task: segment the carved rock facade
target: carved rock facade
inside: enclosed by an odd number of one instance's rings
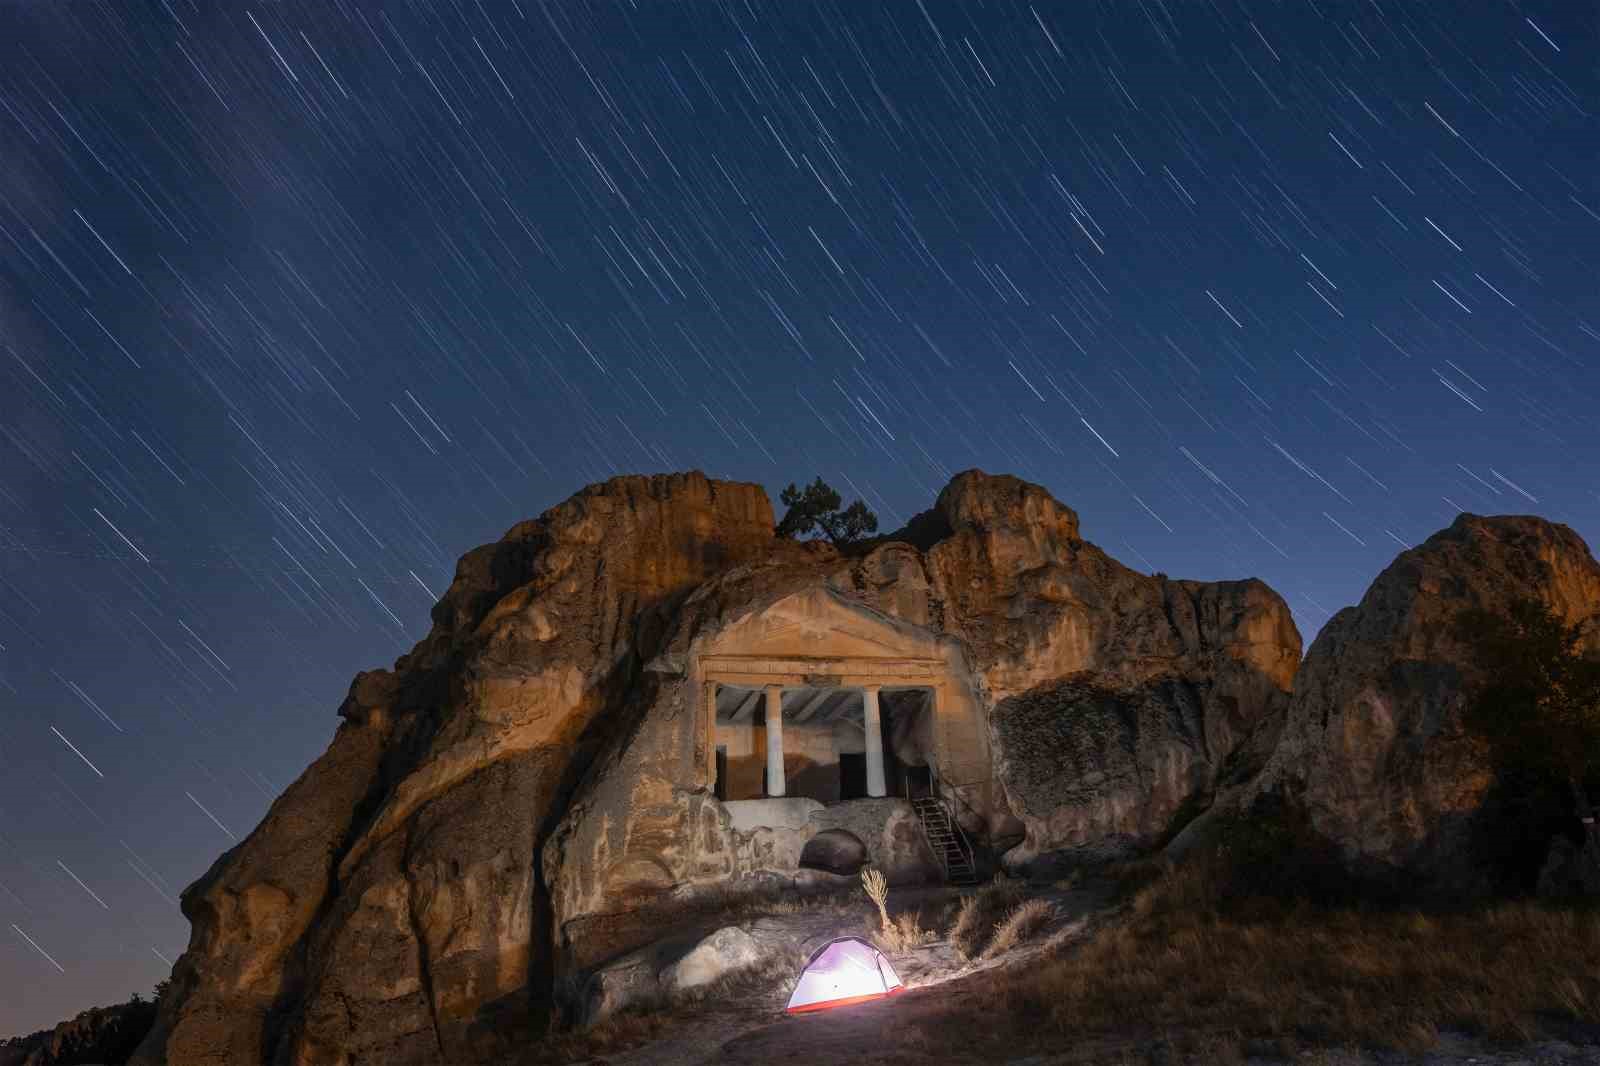
[[[1280,721],[1301,646],[1284,602],[1260,582],[1186,583],[1131,572],[1079,537],[1077,516],[1036,485],[973,471],[955,477],[929,513],[859,556],[774,539],[771,507],[761,488],[686,475],[619,478],[587,490],[462,559],[428,636],[393,667],[356,678],[330,749],[276,802],[260,826],[183,894],[193,931],[155,1028],[134,1062],[195,1065],[495,1062],[531,1038],[557,980],[639,947],[702,893],[842,876],[800,869],[806,842],[829,829],[853,834],[872,860],[900,879],[925,875],[932,861],[904,795],[916,781],[943,789],[968,832],[1024,864],[1160,843],[1183,812],[1209,796],[1235,749]],[[790,743],[837,760],[836,789],[848,792],[861,730],[834,689],[881,694],[884,754],[897,786],[886,795],[836,804],[797,797],[722,801],[718,740],[763,729],[744,693],[787,689],[796,702]],[[1057,789],[1063,753],[1071,754],[1074,780]],[[803,728],[830,709],[841,717],[826,729]],[[1104,726],[1115,736],[1073,739]]]

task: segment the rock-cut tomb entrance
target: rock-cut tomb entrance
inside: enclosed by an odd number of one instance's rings
[[[702,694],[700,755],[705,787],[727,805],[784,798],[808,799],[828,805],[859,799],[925,793],[935,775],[945,783],[984,782],[990,777],[987,735],[959,641],[879,613],[822,587],[789,596],[725,628],[695,655],[694,669]],[[986,804],[987,794],[970,794],[965,799]]]

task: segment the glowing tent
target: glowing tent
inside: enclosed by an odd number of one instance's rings
[[[853,936],[834,939],[813,953],[803,970],[787,1005],[787,1014],[816,1011],[882,998],[903,991],[903,985],[887,958],[866,941]]]

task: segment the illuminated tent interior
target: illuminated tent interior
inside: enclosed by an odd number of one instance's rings
[[[829,942],[813,953],[803,970],[787,1005],[787,1013],[793,1014],[823,1010],[882,998],[902,991],[904,987],[887,958],[869,943],[857,937],[842,937]]]

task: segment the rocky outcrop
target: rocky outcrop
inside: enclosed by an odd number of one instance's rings
[[[831,829],[853,834],[874,864],[907,878],[932,867],[909,804],[892,798],[795,812],[755,824],[711,795],[700,657],[773,635],[884,657],[938,692],[938,713],[908,711],[897,720],[890,748],[908,764],[933,759],[966,829],[992,842],[1021,840],[1019,862],[1152,843],[1211,791],[1244,739],[1274,731],[1301,649],[1284,602],[1259,582],[1185,583],[1134,573],[1080,538],[1076,515],[1034,484],[972,471],[955,477],[932,510],[899,534],[846,556],[825,545],[774,540],[771,506],[759,486],[710,481],[700,474],[617,478],[584,492],[463,557],[426,638],[392,668],[356,678],[331,747],[277,802],[253,833],[183,894],[193,931],[140,1064],[498,1062],[538,1024],[554,984],[654,939],[679,906],[734,884],[756,888],[838,876],[799,868],[806,842]],[[1110,741],[1066,736],[1103,726],[1117,729]],[[1072,754],[1072,781],[1057,785],[1063,754]],[[1082,724],[1061,730],[1049,708]]]
[[[951,532],[926,553],[948,629],[967,644],[991,708],[996,773],[1027,836],[1004,857],[1012,868],[1047,859],[1063,862],[1093,861],[1158,844],[1177,827],[1173,819],[1204,807],[1229,761],[1253,733],[1275,731],[1300,660],[1301,640],[1282,597],[1257,580],[1205,583],[1138,574],[1079,537],[1078,516],[1040,488],[1012,478],[962,475],[941,492],[937,509]]]
[[[433,629],[392,671],[359,676],[339,714],[345,719],[328,751],[277,801],[257,829],[182,895],[193,930],[155,1028],[135,1062],[214,1064],[489,1061],[535,1017],[550,981],[536,852],[558,803],[595,748],[606,716],[625,703],[639,666],[634,650],[671,616],[673,602],[714,574],[766,553],[774,534],[770,504],[759,486],[717,482],[693,475],[619,478],[593,487],[463,557],[448,591],[433,610]]]
[[[1526,826],[1507,823],[1493,792],[1495,775],[1484,753],[1463,729],[1462,712],[1480,671],[1450,633],[1451,619],[1470,607],[1506,613],[1514,599],[1531,597],[1548,605],[1569,624],[1584,624],[1590,651],[1600,650],[1600,568],[1579,536],[1566,526],[1527,516],[1481,517],[1463,514],[1449,527],[1400,555],[1373,583],[1357,606],[1338,611],[1313,642],[1298,678],[1280,739],[1262,775],[1248,786],[1243,803],[1277,794],[1301,806],[1314,830],[1339,846],[1354,872],[1418,891],[1465,897],[1507,888],[1504,844],[1526,836]],[[1536,872],[1543,852],[1529,856]]]
[[[842,557],[828,546],[779,543],[765,561],[736,568],[707,582],[682,604],[638,692],[642,721],[601,756],[545,849],[562,966],[586,968],[636,946],[700,889],[793,878],[805,844],[851,803],[803,820],[761,813],[757,830],[741,827],[745,806],[713,800],[694,721],[702,683],[696,663],[732,648],[750,654],[782,644],[777,635],[819,627],[818,656],[870,645],[944,664],[938,716],[947,763],[970,752],[965,764],[937,768],[966,830],[993,845],[1023,841],[1004,855],[1011,867],[1094,861],[1158,844],[1206,801],[1245,738],[1279,723],[1301,652],[1299,636],[1282,599],[1259,581],[1200,583],[1139,575],[1080,538],[1077,516],[1035,484],[974,471],[955,476],[929,515],[857,557]],[[913,815],[890,807],[861,825],[842,825],[865,843],[868,861],[889,872],[932,865]],[[1058,705],[1042,716],[1026,710],[1065,678],[1121,694],[1136,727],[1101,737],[1109,719]],[[947,733],[963,721],[956,705],[976,707],[976,733],[956,741]],[[1052,731],[1083,750],[1067,775]],[[908,734],[895,741],[910,757],[928,741]]]
[[[732,925],[718,930],[705,938],[661,974],[661,984],[670,995],[711,983],[739,970],[754,966],[763,959],[760,945],[747,931]]]

